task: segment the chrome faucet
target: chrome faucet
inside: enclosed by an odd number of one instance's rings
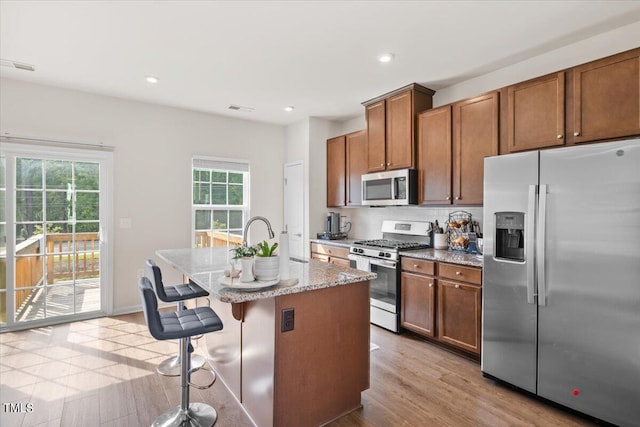
[[[269,237],[271,239],[275,237],[275,235],[272,229],[272,227],[268,219],[262,216],[255,216],[251,218],[250,218],[245,225],[243,233],[243,237],[242,246],[247,247],[247,235],[249,227],[254,220],[259,220],[263,221],[267,225]]]

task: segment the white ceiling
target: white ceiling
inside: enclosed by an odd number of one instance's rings
[[[640,2],[636,1],[240,1],[1,1],[0,6],[0,58],[36,65],[35,73],[0,66],[1,76],[90,92],[280,124],[289,124],[308,116],[344,119],[363,113],[361,102],[415,81],[436,90],[636,21],[640,21]],[[375,60],[381,52],[394,52],[395,60],[383,65]],[[255,108],[254,112],[234,112],[227,108],[231,104]],[[160,78],[158,85],[149,85],[143,78],[151,74]],[[282,110],[288,104],[296,107],[290,114]]]

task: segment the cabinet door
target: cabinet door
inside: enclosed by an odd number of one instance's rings
[[[366,107],[367,137],[367,170],[370,172],[381,171],[385,170],[385,145],[386,138],[385,101],[382,100]]]
[[[346,135],[346,170],[347,184],[346,188],[347,192],[347,205],[360,205],[362,200],[361,193],[361,175],[367,172],[366,133],[364,130]]]
[[[575,143],[640,134],[640,48],[632,51],[573,68],[573,134]]]
[[[418,169],[418,204],[451,204],[452,170],[452,124],[451,105],[446,106],[423,112],[418,117],[417,165]]]
[[[438,339],[442,341],[468,351],[479,354],[481,350],[481,287],[439,279],[438,284]]]
[[[346,202],[345,194],[346,190],[346,176],[345,167],[346,163],[345,136],[341,136],[327,140],[327,207],[345,206]]]
[[[401,325],[405,328],[426,336],[434,337],[435,333],[435,278],[402,272],[401,275]]]
[[[414,149],[413,96],[413,91],[409,90],[387,98],[386,104],[386,169],[393,169],[410,168],[414,166]]]
[[[497,91],[454,104],[454,163],[453,168],[454,204],[467,205],[478,205],[483,203],[483,192],[484,158],[498,154],[498,118],[499,96]]]
[[[512,152],[564,145],[565,141],[565,72],[561,72],[508,87],[508,116],[507,120],[508,150]]]

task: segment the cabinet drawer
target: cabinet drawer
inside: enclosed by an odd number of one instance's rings
[[[401,262],[401,266],[402,270],[422,274],[430,275],[434,275],[435,270],[434,265],[435,267],[435,262],[414,258],[402,257]]]
[[[464,267],[459,265],[440,263],[438,274],[441,277],[447,278],[459,281],[462,281],[478,285],[481,285],[482,281],[482,271],[483,270],[471,267]]]
[[[346,267],[350,267],[350,261],[347,259],[340,258],[334,257],[330,257],[329,259],[329,263],[338,265]]]
[[[343,258],[347,259],[349,254],[349,249],[345,247],[341,247],[326,245],[315,243],[311,243],[311,252],[321,254],[337,257]]]
[[[329,262],[329,256],[316,253],[312,253],[311,256],[312,259],[315,259],[324,262]]]

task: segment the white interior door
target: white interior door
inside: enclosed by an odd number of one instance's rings
[[[290,256],[297,257],[305,257],[304,243],[305,239],[304,232],[304,202],[303,191],[304,187],[303,178],[303,166],[302,161],[284,164],[284,226],[289,236],[290,252]]]

